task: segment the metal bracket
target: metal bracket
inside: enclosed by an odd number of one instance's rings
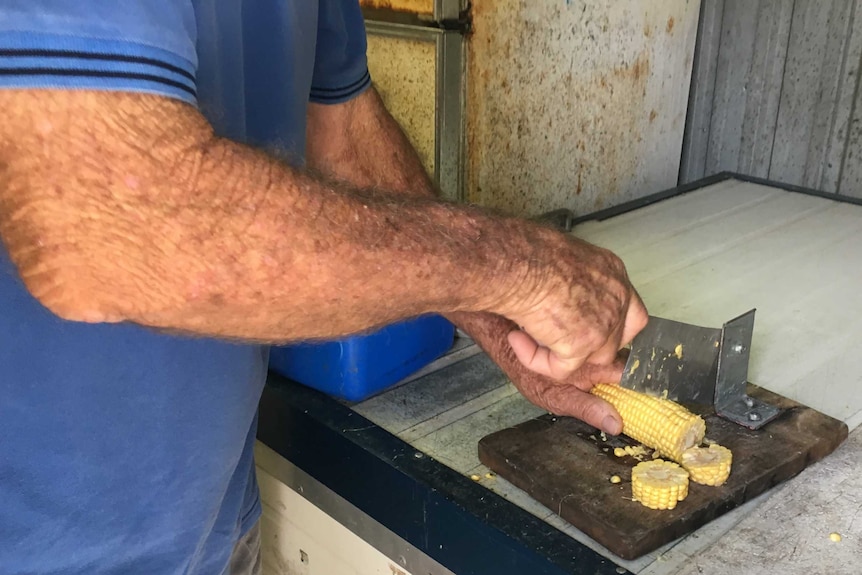
[[[781,409],[760,401],[747,395],[749,357],[753,331],[755,309],[725,323],[722,328],[709,328],[651,316],[646,327],[635,337],[620,383],[624,387],[645,393],[703,407],[712,407],[720,417],[751,429],[758,429],[779,415]]]
[[[722,417],[753,430],[761,427],[779,415],[781,409],[748,396],[746,392],[751,342],[753,333],[755,309],[725,323],[722,328],[718,356],[718,362],[714,401],[716,413]]]

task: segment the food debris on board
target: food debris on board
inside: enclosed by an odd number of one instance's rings
[[[593,388],[592,393],[611,403],[623,418],[623,433],[655,450],[650,461],[642,460],[650,452],[643,446],[615,447],[613,453],[618,457],[629,455],[641,461],[632,471],[632,491],[634,499],[653,509],[671,509],[687,496],[689,480],[705,485],[718,486],[724,484],[731,470],[732,454],[730,450],[711,441],[707,447],[700,447],[704,442],[706,430],[704,419],[680,405],[663,397],[658,398],[610,384],[600,384]],[[678,346],[678,355],[682,356],[682,347]]]
[[[650,450],[646,447],[642,445],[638,445],[634,446],[630,445],[626,445],[625,447],[615,447],[613,452],[616,457],[621,457],[630,456],[640,461],[647,455],[650,454]]]

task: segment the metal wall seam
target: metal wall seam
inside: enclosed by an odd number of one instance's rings
[[[466,158],[465,113],[466,104],[465,59],[466,43],[462,34],[446,31],[437,40],[437,79],[436,83],[437,97],[435,159],[437,182],[444,198],[457,201],[463,201],[465,193],[464,187]]]
[[[436,84],[437,96],[435,161],[438,185],[444,198],[462,202],[466,193],[464,189],[466,156],[465,112],[466,106],[466,43],[463,34],[459,31],[447,30],[437,42],[437,80]],[[434,13],[436,22],[460,22],[468,7],[468,0],[435,0]]]
[[[688,107],[683,142],[678,184],[682,185],[699,179],[705,176],[710,127],[715,87],[718,52],[720,48],[723,15],[725,0],[701,2],[698,30],[694,56]]]
[[[366,20],[366,29],[370,34],[423,41],[433,41],[436,45],[436,70],[435,85],[436,89],[435,124],[435,163],[434,178],[444,199],[459,201],[464,200],[465,132],[465,122],[464,118],[466,91],[465,76],[466,44],[463,34],[458,30],[452,30],[437,26],[427,26],[404,23]],[[436,0],[435,13],[447,15],[454,12],[456,21],[461,16],[460,0]]]

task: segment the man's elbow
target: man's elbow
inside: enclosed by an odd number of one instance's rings
[[[124,319],[117,309],[111,309],[106,296],[112,286],[107,285],[96,286],[89,269],[90,265],[75,246],[50,244],[48,242],[22,248],[12,245],[8,246],[11,258],[18,269],[19,275],[26,289],[39,303],[55,315],[65,320],[90,323],[120,322]]]

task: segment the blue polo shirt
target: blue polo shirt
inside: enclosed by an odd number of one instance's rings
[[[234,542],[259,518],[260,508],[252,457],[257,403],[266,377],[267,348],[212,340],[168,336],[134,325],[90,325],[59,320],[33,299],[23,286],[4,247],[0,243],[0,574],[33,574],[208,574],[224,574]],[[142,0],[120,1],[72,0],[6,0],[0,4],[0,88],[57,88],[144,92],[179,99],[199,107],[221,135],[271,150],[297,163],[303,160],[307,101],[338,104],[355,96],[369,86],[363,21],[356,0]]]

